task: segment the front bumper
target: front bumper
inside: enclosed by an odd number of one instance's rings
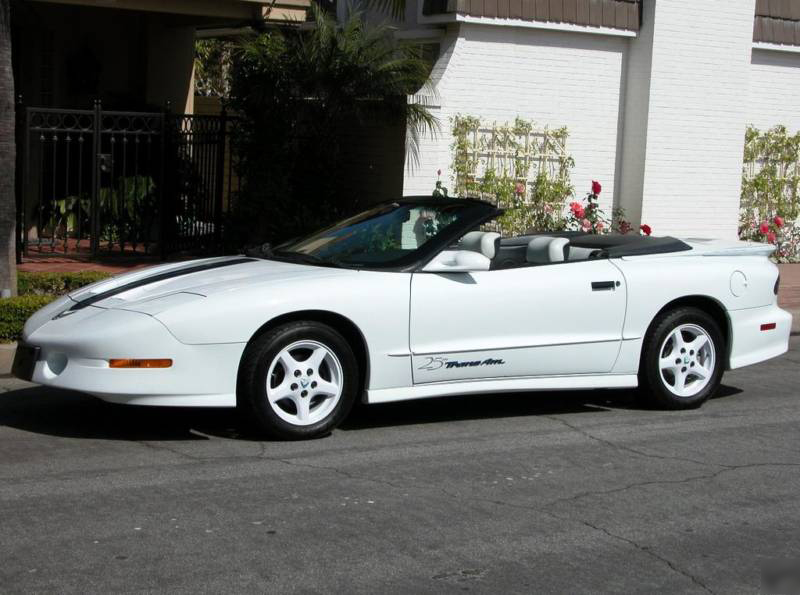
[[[112,402],[145,405],[230,407],[236,406],[236,381],[238,368],[245,343],[189,345],[179,342],[162,323],[151,316],[136,312],[88,307],[67,316],[50,320],[24,336],[22,344],[40,350],[29,374],[25,374],[20,363],[20,374],[39,384],[84,392]],[[173,367],[160,369],[112,369],[107,362],[112,358],[169,358],[173,360]]]
[[[734,369],[764,361],[778,356],[788,351],[792,322],[792,315],[775,305],[763,307],[729,311],[731,330],[731,347],[729,361],[729,368]],[[776,325],[768,330],[762,330],[762,325]]]

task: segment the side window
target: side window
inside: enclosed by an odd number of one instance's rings
[[[400,243],[403,250],[414,250],[420,247],[429,239],[437,234],[445,227],[453,222],[457,218],[455,214],[449,213],[434,209],[429,209],[422,207],[416,207],[409,210],[409,219],[402,224]]]

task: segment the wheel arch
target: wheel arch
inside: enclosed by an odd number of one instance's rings
[[[257,338],[272,329],[289,322],[308,321],[318,322],[329,326],[340,333],[352,348],[358,364],[360,377],[359,398],[363,395],[364,391],[368,385],[370,374],[369,352],[366,339],[358,326],[350,319],[338,313],[324,310],[300,310],[279,315],[269,320],[256,330],[250,338],[242,353],[242,359],[250,346]],[[238,392],[238,378],[237,380],[237,394]]]
[[[723,335],[725,343],[725,354],[724,361],[725,369],[729,368],[729,360],[731,349],[731,339],[732,335],[731,324],[725,307],[719,300],[707,295],[691,295],[674,299],[663,306],[655,315],[648,326],[644,336],[646,338],[661,315],[668,311],[682,307],[695,307],[707,313],[714,319]]]

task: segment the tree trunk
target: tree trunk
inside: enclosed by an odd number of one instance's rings
[[[15,115],[15,98],[11,50],[10,0],[0,0],[0,296],[16,295],[17,285],[16,262],[16,212],[15,179],[16,158],[15,135],[16,122]]]

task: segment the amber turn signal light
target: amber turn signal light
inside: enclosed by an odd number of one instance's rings
[[[167,368],[171,367],[173,362],[172,359],[109,359],[109,368]]]

